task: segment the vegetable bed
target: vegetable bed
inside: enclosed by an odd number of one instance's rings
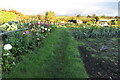
[[[82,39],[78,40],[80,43],[80,44],[79,48],[78,48],[84,63],[85,63],[85,67],[88,73],[90,78],[109,78],[111,79],[120,78],[119,73],[120,73],[118,65],[119,59],[118,51],[120,48],[119,44],[118,43],[119,38],[90,38],[86,39]]]

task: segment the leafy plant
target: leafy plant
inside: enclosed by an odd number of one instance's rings
[[[41,45],[41,41],[49,35],[53,28],[54,30],[55,26],[54,24],[52,27],[52,25],[45,23],[46,24],[42,23],[41,24],[33,22],[32,24],[32,21],[29,25],[29,28],[30,29],[16,32],[13,31],[11,34],[12,35],[7,36],[3,36],[4,40],[3,45],[6,44],[10,44],[12,45],[12,49],[8,52],[7,53],[4,49],[2,53],[3,55],[3,63],[2,68],[3,66],[3,71],[6,72],[10,70],[11,70],[11,69],[14,65],[15,64],[21,60],[19,56],[26,55],[24,54],[29,54],[33,53],[33,52],[36,48],[37,47]]]
[[[71,29],[71,34],[77,39],[90,38],[103,37],[119,37],[120,29],[119,27],[112,27],[114,26],[109,27],[105,27],[93,26],[81,26],[78,28],[71,28],[70,31]]]

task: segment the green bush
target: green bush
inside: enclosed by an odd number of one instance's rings
[[[11,70],[11,69],[14,65],[16,63],[20,61],[17,59],[21,59],[18,57],[25,54],[29,54],[32,53],[33,50],[37,47],[41,45],[41,41],[45,38],[51,33],[52,29],[54,29],[55,26],[47,24],[41,24],[41,27],[39,24],[31,23],[30,27],[29,25],[29,30],[26,30],[15,32],[10,33],[9,36],[5,36],[4,34],[3,39],[4,39],[3,41],[3,45],[7,44],[11,44],[12,45],[12,49],[8,52],[7,53],[4,49],[2,53],[3,55],[3,63],[2,68],[3,66],[3,72],[7,72],[7,71]],[[12,22],[10,22],[5,24],[10,25],[14,23]]]

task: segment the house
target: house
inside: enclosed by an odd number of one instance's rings
[[[102,19],[98,21],[97,24],[101,26],[109,26],[109,23],[111,20]]]
[[[84,22],[80,20],[76,20],[76,23],[81,24]]]
[[[77,23],[78,24],[82,24],[84,22],[80,20],[69,20],[69,22]]]

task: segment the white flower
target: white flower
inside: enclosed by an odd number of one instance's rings
[[[47,28],[44,29],[47,31]]]
[[[11,54],[9,53],[5,54],[2,55],[7,56]]]
[[[12,45],[10,44],[5,44],[4,46],[4,50],[8,50],[12,49]]]
[[[47,30],[50,31],[50,29]]]
[[[10,53],[5,54],[8,55],[10,55]]]
[[[85,26],[82,27],[85,28]]]
[[[14,61],[13,64],[14,65],[16,65]]]
[[[44,26],[40,27],[43,29],[44,29]]]
[[[38,33],[35,34],[38,35]]]
[[[40,38],[37,38],[37,40],[40,40]]]

